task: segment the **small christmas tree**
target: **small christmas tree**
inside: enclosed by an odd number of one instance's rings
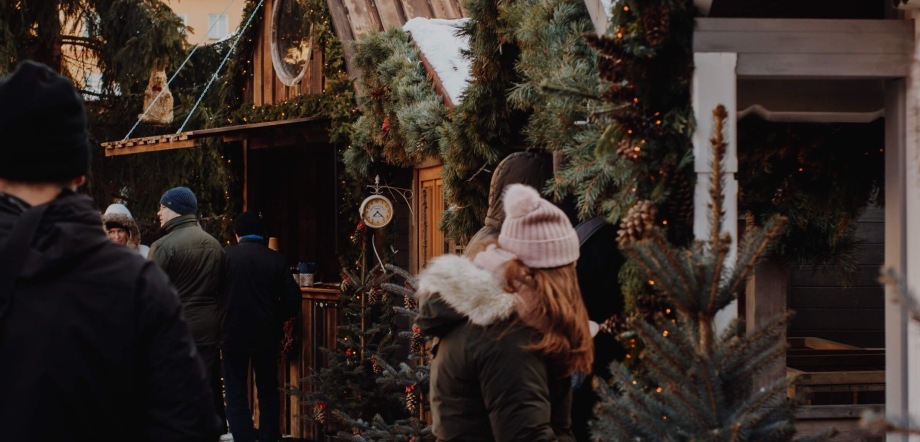
[[[644,376],[640,377],[620,363],[613,363],[610,385],[599,385],[601,400],[591,427],[595,440],[661,441],[665,440],[754,441],[787,441],[793,438],[795,403],[784,396],[791,378],[780,379],[756,391],[752,391],[753,379],[760,368],[784,354],[785,346],[782,337],[788,314],[747,335],[739,334],[737,322],[719,334],[715,325],[715,314],[729,304],[743,287],[757,260],[765,255],[785,226],[785,218],[773,217],[761,228],[752,228],[745,232],[735,265],[726,261],[731,252],[732,240],[720,230],[724,220],[722,159],[725,149],[721,129],[727,114],[721,105],[713,113],[716,119],[716,134],[712,140],[714,160],[710,191],[710,237],[684,250],[669,243],[655,221],[651,204],[637,204],[624,219],[619,240],[622,248],[643,270],[651,287],[671,307],[671,311],[648,318],[636,316],[630,325],[643,346],[640,358]],[[825,433],[811,437],[817,439],[830,435]]]
[[[418,330],[410,325],[417,314],[417,305],[414,296],[416,280],[406,271],[395,266],[379,262],[368,270],[363,253],[350,270],[344,270],[340,303],[345,318],[337,329],[336,347],[322,349],[327,358],[325,367],[305,379],[311,388],[291,388],[288,393],[299,397],[309,414],[305,417],[323,426],[327,433],[348,441],[388,441],[421,442],[432,438],[426,418],[427,410],[428,372],[424,341]],[[359,224],[352,238],[358,247],[366,246],[365,226]]]

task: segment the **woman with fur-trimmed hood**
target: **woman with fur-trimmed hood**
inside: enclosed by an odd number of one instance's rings
[[[116,203],[108,206],[102,217],[104,229],[109,239],[116,243],[123,245],[135,250],[144,257],[146,258],[150,247],[140,244],[140,233],[136,222],[127,207],[122,204]]]
[[[417,323],[424,333],[436,338],[432,348],[430,391],[433,432],[439,441],[485,441],[570,442],[574,440],[571,429],[572,375],[590,373],[593,356],[593,346],[587,315],[578,286],[575,264],[579,256],[579,240],[567,216],[556,206],[540,197],[537,191],[525,185],[512,184],[503,195],[505,218],[496,242],[471,257],[444,255],[435,259],[420,273],[418,292],[420,312]]]

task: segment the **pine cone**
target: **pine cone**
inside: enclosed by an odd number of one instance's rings
[[[645,153],[638,144],[628,139],[623,139],[618,144],[616,152],[619,157],[635,162],[637,162],[645,157]]]
[[[417,310],[417,301],[411,296],[404,296],[404,307],[409,310]]]
[[[628,330],[629,330],[626,313],[619,313],[621,314],[616,314],[610,317],[600,324],[598,332],[610,334],[616,336]]]
[[[621,222],[617,237],[617,242],[621,247],[632,241],[637,241],[647,237],[652,230],[655,229],[655,219],[657,215],[657,209],[651,201],[647,200],[641,200],[631,207]]]
[[[665,206],[662,211],[662,215],[671,222],[680,225],[690,225],[693,219],[694,205],[694,195],[695,191],[694,186],[686,174],[674,167],[668,167],[668,171],[664,174],[665,184],[669,191]]]
[[[318,423],[323,425],[326,421],[326,410],[325,412],[326,405],[321,402],[315,405],[313,411],[313,419]]]
[[[413,385],[406,388],[406,406],[408,411],[412,413],[418,412],[419,400],[415,393],[415,386]]]
[[[367,301],[370,305],[374,305],[378,304],[380,300],[379,295],[379,291],[372,287],[367,293]]]
[[[660,47],[666,39],[669,29],[670,12],[668,8],[664,7],[651,7],[646,8],[642,17],[643,26],[648,44],[653,47]]]
[[[383,372],[383,367],[377,362],[379,361],[376,355],[371,358],[371,360],[372,370],[375,375],[380,376]]]
[[[389,91],[388,86],[379,86],[370,90],[370,97],[376,101],[384,101],[388,99]]]
[[[424,343],[424,338],[418,325],[414,325],[412,328],[412,335],[410,339],[410,350],[415,354],[421,354]]]
[[[625,72],[624,69],[627,65],[623,57],[615,56],[608,57],[604,56],[598,58],[598,69],[599,77],[603,80],[614,83],[618,82],[622,80]]]

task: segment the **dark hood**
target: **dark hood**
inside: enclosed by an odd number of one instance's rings
[[[35,277],[49,271],[56,271],[82,259],[86,254],[110,242],[103,231],[101,216],[90,197],[65,190],[58,198],[50,202],[41,220],[35,237],[32,242],[21,273],[21,277]],[[0,250],[5,246],[14,225],[24,210],[23,204],[16,198],[8,195],[0,194]]]
[[[534,152],[516,152],[507,156],[497,165],[490,182],[489,199],[489,205],[484,225],[496,230],[500,230],[504,217],[502,198],[504,188],[510,184],[518,183],[527,185],[541,192],[552,175],[551,162],[547,161],[543,156]]]

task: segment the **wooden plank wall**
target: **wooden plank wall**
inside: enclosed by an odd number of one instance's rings
[[[855,284],[850,287],[842,287],[831,269],[822,266],[814,270],[810,267],[791,269],[788,307],[796,312],[788,331],[788,337],[817,337],[865,348],[884,348],[884,289],[877,280],[883,259],[884,247],[884,211],[878,208],[869,208],[860,221],[855,235],[864,242],[857,249],[859,264]]]

